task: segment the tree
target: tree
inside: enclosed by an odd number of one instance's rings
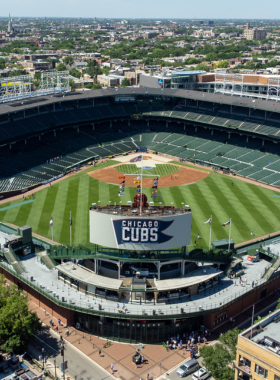
[[[103,73],[102,72],[98,63],[94,60],[88,62],[88,67],[86,71],[90,76],[92,78],[96,78],[98,74],[99,75]]]
[[[228,66],[228,61],[221,61],[214,66],[217,68],[227,68]]]
[[[71,91],[74,91],[76,87],[75,81],[71,78],[69,80],[69,84]]]
[[[66,70],[66,66],[64,64],[60,63],[56,68],[57,71],[65,71]]]
[[[110,70],[110,67],[105,67],[101,69],[102,73],[103,74],[108,75]]]
[[[79,79],[81,76],[81,72],[78,70],[74,68],[72,68],[71,70],[70,68],[69,74],[74,77]]]
[[[0,59],[0,68],[1,70],[5,69],[6,63],[7,61],[4,59]]]
[[[41,328],[41,323],[36,313],[34,312],[30,312],[28,307],[29,301],[28,296],[20,292],[15,285],[7,285],[5,280],[4,275],[0,275],[0,346],[1,350],[19,352],[25,349]]]
[[[126,76],[123,80],[122,78],[121,85],[121,87],[126,87],[130,85],[130,82],[128,78]]]
[[[207,66],[209,65],[203,64],[199,64],[196,66],[196,70],[206,71],[206,72],[210,71],[211,67]]]
[[[210,371],[212,375],[215,379],[224,380],[234,380],[234,370],[229,367],[236,358],[236,349],[237,341],[240,330],[234,329],[235,330],[230,330],[221,336],[220,335],[219,341],[222,343],[218,343],[213,346],[206,346],[202,347],[199,351],[203,359],[202,363],[208,371]]]
[[[63,59],[63,63],[66,65],[72,65],[74,61],[72,57],[70,56],[65,57]]]
[[[41,79],[41,73],[39,72],[34,74],[34,79],[40,81]]]
[[[100,83],[93,83],[92,88],[93,89],[97,90],[98,89],[102,89],[102,87]]]
[[[234,380],[234,370],[229,368],[228,364],[229,365],[231,361],[231,357],[229,351],[220,344],[218,343],[213,346],[206,346],[202,347],[199,351],[203,359],[202,363],[205,367],[207,371],[211,372],[212,376],[216,379],[223,380]]]

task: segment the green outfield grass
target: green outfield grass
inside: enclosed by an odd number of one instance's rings
[[[158,191],[162,198],[164,204],[182,207],[182,203],[190,205],[192,212],[192,243],[196,240],[198,232],[202,238],[198,242],[200,246],[208,246],[209,232],[209,225],[202,224],[213,215],[212,234],[212,240],[220,239],[228,237],[229,226],[223,227],[221,226],[232,217],[232,237],[236,244],[251,239],[250,230],[254,231],[254,237],[265,235],[279,230],[280,198],[274,197],[273,191],[210,171],[208,177],[194,184],[176,187],[163,188]],[[116,161],[100,164],[95,168],[91,167],[85,171],[54,184],[51,188],[46,188],[34,194],[34,202],[0,211],[0,221],[12,223],[18,226],[28,225],[32,226],[32,231],[51,239],[51,228],[48,223],[53,212],[54,228],[54,240],[66,244],[70,241],[70,230],[69,222],[71,210],[73,222],[73,244],[85,244],[89,242],[89,208],[92,203],[100,201],[100,205],[106,205],[108,201],[126,204],[128,200],[133,200],[135,193],[135,188],[126,188],[124,197],[118,197],[119,186],[105,183],[90,177],[87,172],[111,165],[116,164]],[[162,165],[159,170],[176,170],[175,166]],[[0,205],[0,209],[16,203],[21,203],[23,199]],[[145,188],[144,193],[150,198],[152,189]],[[233,180],[234,186],[230,185]]]

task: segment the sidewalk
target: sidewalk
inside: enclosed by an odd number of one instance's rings
[[[123,380],[139,380],[140,377],[146,378],[148,372],[151,380],[157,378],[161,375],[188,358],[190,353],[185,348],[180,350],[171,350],[167,351],[161,344],[143,345],[143,349],[141,353],[145,358],[147,362],[136,367],[132,362],[132,357],[138,345],[120,343],[118,342],[112,342],[111,346],[104,348],[103,347],[107,340],[81,331],[76,330],[72,325],[69,329],[69,336],[66,335],[67,328],[58,325],[58,321],[48,313],[44,314],[44,310],[31,301],[30,308],[35,311],[44,324],[50,329],[49,319],[51,318],[55,326],[51,329],[52,335],[58,338],[62,335],[66,342],[82,355],[92,360],[92,365],[96,365],[108,372],[108,378],[111,371],[110,364],[114,363],[114,377]],[[241,313],[241,314],[235,317],[235,324],[233,325],[228,321],[220,326],[212,332],[207,344],[210,344],[218,338],[221,332],[223,333],[247,321],[252,315],[252,306]],[[276,299],[274,295],[270,295],[255,305],[255,321],[259,312],[265,308],[268,308],[267,312],[274,309]],[[101,355],[98,354],[101,349]]]
[[[140,377],[146,378],[148,372],[151,380],[155,379],[181,362],[189,357],[189,351],[185,349],[167,350],[161,344],[153,345],[143,345],[143,349],[140,353],[145,357],[146,363],[137,366],[132,363],[132,357],[138,345],[118,343],[113,341],[110,347],[104,348],[103,347],[107,340],[99,338],[93,335],[79,331],[71,326],[69,329],[69,336],[64,335],[68,328],[60,326],[55,318],[47,313],[45,315],[43,310],[31,301],[31,309],[36,312],[44,324],[50,327],[49,320],[51,318],[55,325],[52,331],[57,336],[61,336],[77,350],[95,362],[99,366],[111,374],[111,363],[114,363],[114,377],[123,380],[139,380]],[[101,354],[99,357],[99,350],[101,350]],[[58,326],[58,332],[56,329]]]

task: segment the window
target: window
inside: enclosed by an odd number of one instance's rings
[[[280,380],[280,376],[274,375],[274,380]]]
[[[268,371],[262,367],[258,365],[255,365],[255,372],[260,376],[266,379],[267,379]]]

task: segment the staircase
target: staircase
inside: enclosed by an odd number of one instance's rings
[[[278,257],[274,262],[271,267],[269,267],[267,271],[264,273],[263,278],[267,280],[269,280],[273,274],[278,268],[280,265],[280,257]]]
[[[21,274],[25,272],[22,266],[21,265],[19,260],[15,254],[11,246],[8,248],[4,248],[4,252],[3,250],[4,256],[10,265],[12,265],[15,271],[19,274]]]
[[[52,269],[57,265],[55,261],[50,257],[46,251],[42,251],[37,253],[37,256],[40,257],[41,261],[45,264],[47,268],[51,270]]]
[[[242,262],[242,259],[235,257],[234,257],[232,261],[229,264],[224,271],[225,275],[227,276],[232,272],[233,268],[238,265],[238,264]]]

